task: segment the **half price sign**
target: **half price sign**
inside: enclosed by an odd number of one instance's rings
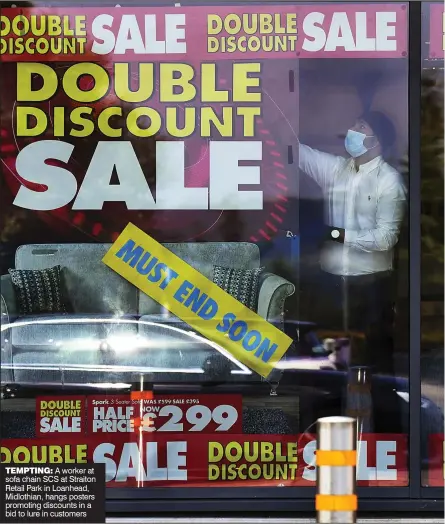
[[[140,431],[146,433],[160,432],[181,433],[193,432],[198,433],[204,433],[225,432],[238,433],[242,432],[242,398],[237,395],[190,395],[155,396],[149,393],[138,398],[133,396],[89,397],[87,403],[88,434],[113,433],[135,433]]]
[[[37,400],[36,436],[41,437],[71,433],[94,435],[101,434],[125,433],[129,434],[142,432],[147,434],[156,432],[169,433],[242,433],[242,397],[237,395],[155,395],[150,392],[137,392],[126,395],[51,398],[40,396]]]

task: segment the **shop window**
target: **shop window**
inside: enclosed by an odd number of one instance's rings
[[[13,461],[16,446],[44,446],[66,435],[88,443],[88,458],[107,464],[107,487],[314,487],[315,421],[322,416],[345,414],[356,416],[361,447],[357,477],[361,486],[407,486],[409,319],[407,213],[409,190],[408,155],[408,5],[400,3],[296,4],[262,7],[217,6],[135,7],[50,8],[56,17],[50,38],[39,36],[48,20],[39,5],[2,8],[3,40],[0,86],[2,146],[1,211],[3,461]],[[112,453],[102,447],[105,438],[115,446]],[[74,402],[62,418],[63,401]],[[156,444],[157,462],[146,450]]]

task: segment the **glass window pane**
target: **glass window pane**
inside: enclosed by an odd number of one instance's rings
[[[422,234],[421,312],[422,332],[421,359],[422,399],[422,426],[427,429],[421,433],[423,486],[444,486],[443,412],[444,406],[444,328],[443,318],[444,298],[444,221],[444,151],[443,147],[444,125],[443,115],[444,83],[444,70],[443,66],[444,46],[443,35],[444,7],[442,3],[428,3],[423,5],[424,21],[423,29],[424,55],[422,74]]]
[[[409,192],[408,155],[408,6],[398,3],[260,5],[148,7],[45,7],[38,3],[2,9],[1,166],[2,381],[5,449],[63,441],[88,440],[88,459],[107,463],[107,487],[248,487],[315,486],[315,424],[319,417],[343,414],[357,416],[360,446],[358,477],[360,486],[407,486],[409,313],[407,205]]]

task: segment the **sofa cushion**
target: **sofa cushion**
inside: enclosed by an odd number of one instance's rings
[[[114,314],[118,316],[127,315],[134,315],[138,313],[138,298],[139,292],[137,288],[103,263],[102,260],[112,244],[91,244],[32,244],[20,246],[16,252],[15,265],[17,269],[43,269],[59,265],[64,268],[64,276],[67,292],[75,313],[82,314]]]
[[[124,383],[140,381],[142,376],[151,379],[179,382],[200,380],[204,375],[203,366],[210,352],[214,351],[212,347],[202,344],[186,332],[192,330],[178,319],[166,319],[160,316],[148,316],[127,324],[107,325],[91,322],[61,325],[53,324],[45,324],[45,318],[38,319],[30,325],[22,326],[19,319],[16,328],[12,328],[14,346],[20,344],[19,348],[15,347],[13,353],[14,375],[15,381],[66,383]],[[99,348],[104,341],[109,342],[113,351],[104,351]],[[115,343],[122,339],[122,344]],[[130,331],[125,331],[127,325]]]
[[[264,268],[246,269],[236,269],[227,267],[223,267],[216,265],[213,272],[213,282],[241,303],[256,313],[258,305],[258,297],[260,285],[260,275],[264,272]]]
[[[71,306],[67,297],[64,282],[62,270],[61,266],[55,266],[47,269],[30,269],[26,270],[20,269],[8,269],[9,275],[10,274],[20,315],[25,315],[45,313],[66,313],[71,311]]]
[[[133,317],[118,318],[101,316],[101,318],[71,315],[69,317],[45,316],[19,318],[10,329],[13,347],[13,379],[18,382],[61,383],[78,383],[82,384],[115,382],[114,368],[109,356],[119,354],[122,362],[131,362],[132,348],[137,345],[137,320]],[[104,347],[114,349],[114,351],[104,351]]]
[[[185,322],[176,316],[146,315],[139,318],[139,332],[144,340],[150,340],[152,358],[151,363],[159,367],[171,370],[170,375],[166,374],[165,378],[172,378],[174,371],[180,369],[181,381],[207,381],[213,379],[227,382],[231,381],[235,382],[239,381],[241,375],[243,381],[258,380],[258,375],[252,372],[228,352],[207,339]]]
[[[168,316],[158,315],[144,315],[139,320],[139,333],[143,339],[148,341],[152,357],[151,362],[152,365],[160,368],[165,368],[174,370],[175,368],[186,369],[195,368],[200,369],[205,358],[208,352],[213,349],[209,346],[204,346],[196,336],[195,331],[187,324],[180,319],[172,315]]]
[[[19,317],[16,322],[12,324],[10,335],[14,351],[21,350],[27,351],[42,350],[56,352],[60,349],[81,352],[98,350],[103,343],[109,340],[115,344],[121,343],[118,337],[137,336],[137,325],[135,317],[126,317],[122,319],[103,316],[99,317],[79,315],[60,316],[56,315],[41,315],[33,316]]]

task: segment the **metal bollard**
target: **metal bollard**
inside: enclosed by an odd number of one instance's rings
[[[356,522],[357,498],[355,493],[356,479],[356,419],[348,417],[337,416],[321,418],[317,420],[317,449],[316,453],[317,475],[317,485],[316,506],[318,523],[338,523],[347,524]]]

